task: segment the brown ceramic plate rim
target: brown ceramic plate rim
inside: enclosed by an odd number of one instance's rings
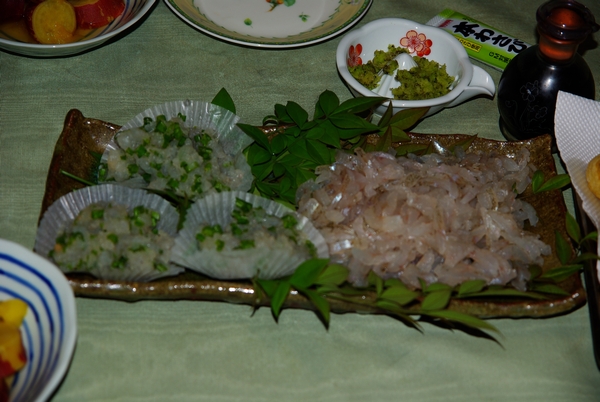
[[[128,301],[149,300],[194,300],[217,301],[251,305],[258,304],[251,282],[215,280],[187,271],[177,276],[146,283],[99,280],[85,275],[66,275],[76,296]],[[80,111],[73,109],[67,114],[63,130],[57,142],[49,168],[40,217],[52,203],[63,195],[84,185],[60,173],[66,171],[81,178],[90,178],[97,160],[96,156],[104,151],[106,145],[121,126],[98,120],[84,117]],[[569,295],[545,300],[531,300],[504,298],[480,300],[452,300],[450,309],[486,318],[548,317],[567,313],[584,305],[586,299],[580,276],[575,275],[558,285]],[[532,162],[549,177],[557,173],[551,151],[551,139],[547,135],[530,140],[521,142],[507,142],[476,138],[471,146],[480,151],[514,154],[522,147],[530,149]],[[541,221],[533,231],[538,232],[544,241],[553,245],[554,232],[558,231],[566,235],[565,220],[566,208],[562,194],[559,190],[542,195],[525,194],[526,199],[536,208]],[[468,137],[464,135],[456,134],[433,135],[429,134],[410,134],[416,143],[427,143],[434,140],[443,146]],[[378,313],[378,311],[344,302],[331,301],[331,310],[336,313]],[[293,291],[283,307],[314,310],[314,306],[301,295]],[[560,265],[554,256],[547,259],[543,269],[547,270]],[[258,305],[268,305],[265,300]],[[374,300],[375,295],[365,296]]]

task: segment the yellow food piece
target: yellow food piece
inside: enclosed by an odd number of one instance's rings
[[[31,19],[32,28],[36,40],[43,44],[60,44],[72,42],[76,28],[76,14],[73,6],[65,0],[45,0],[34,9]]]
[[[19,328],[5,327],[0,327],[0,364],[4,366],[1,371],[8,370],[10,375],[24,367],[26,363],[25,351],[23,347]],[[9,368],[5,367],[7,363],[11,367]]]
[[[586,178],[589,188],[596,197],[600,198],[600,155],[597,155],[588,163],[586,171]]]
[[[25,351],[22,342],[20,328],[27,312],[27,305],[24,301],[17,299],[12,299],[0,302],[0,377],[11,375],[22,368],[26,363]]]
[[[6,326],[15,328],[19,328],[26,314],[27,310],[27,304],[23,301],[19,299],[11,299],[1,302],[0,303],[0,328]]]

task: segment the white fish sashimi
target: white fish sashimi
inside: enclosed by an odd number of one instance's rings
[[[523,149],[514,158],[498,155],[471,153],[454,156],[433,155],[400,157],[380,152],[366,153],[360,149],[354,154],[340,153],[332,166],[318,168],[316,180],[303,184],[297,193],[299,212],[310,219],[327,241],[332,260],[350,267],[350,281],[357,286],[365,286],[368,273],[372,271],[384,278],[399,278],[412,287],[420,287],[419,278],[429,283],[440,282],[455,285],[470,279],[482,279],[491,284],[512,284],[522,288],[529,264],[543,264],[543,256],[550,254],[551,248],[540,240],[538,236],[523,230],[526,219],[534,226],[538,219],[532,206],[516,197],[529,185],[535,168],[529,162],[529,150]]]

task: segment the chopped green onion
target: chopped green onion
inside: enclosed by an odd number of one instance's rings
[[[111,265],[111,267],[119,269],[125,268],[125,267],[127,263],[127,259],[125,256],[121,256],[118,260],[114,261]]]
[[[289,214],[288,215],[284,215],[281,219],[284,226],[284,228],[289,229],[295,228],[297,226],[298,222],[296,218],[293,215]]]
[[[130,175],[134,175],[134,174],[138,173],[139,169],[139,166],[135,164],[129,164],[127,168]]]
[[[233,249],[237,249],[241,250],[246,249],[253,248],[255,247],[255,243],[253,239],[250,239],[246,240],[241,240],[239,245]]]
[[[146,250],[146,247],[143,245],[135,245],[129,248],[129,250],[133,252],[138,252]]]
[[[156,263],[158,262],[154,263],[154,267],[156,270],[160,272],[164,272],[168,271],[168,267],[161,263]]]

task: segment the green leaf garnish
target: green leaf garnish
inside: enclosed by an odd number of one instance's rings
[[[213,99],[211,103],[224,108],[235,114],[236,114],[236,108],[234,103],[231,97],[225,89],[226,88],[222,88]]]

